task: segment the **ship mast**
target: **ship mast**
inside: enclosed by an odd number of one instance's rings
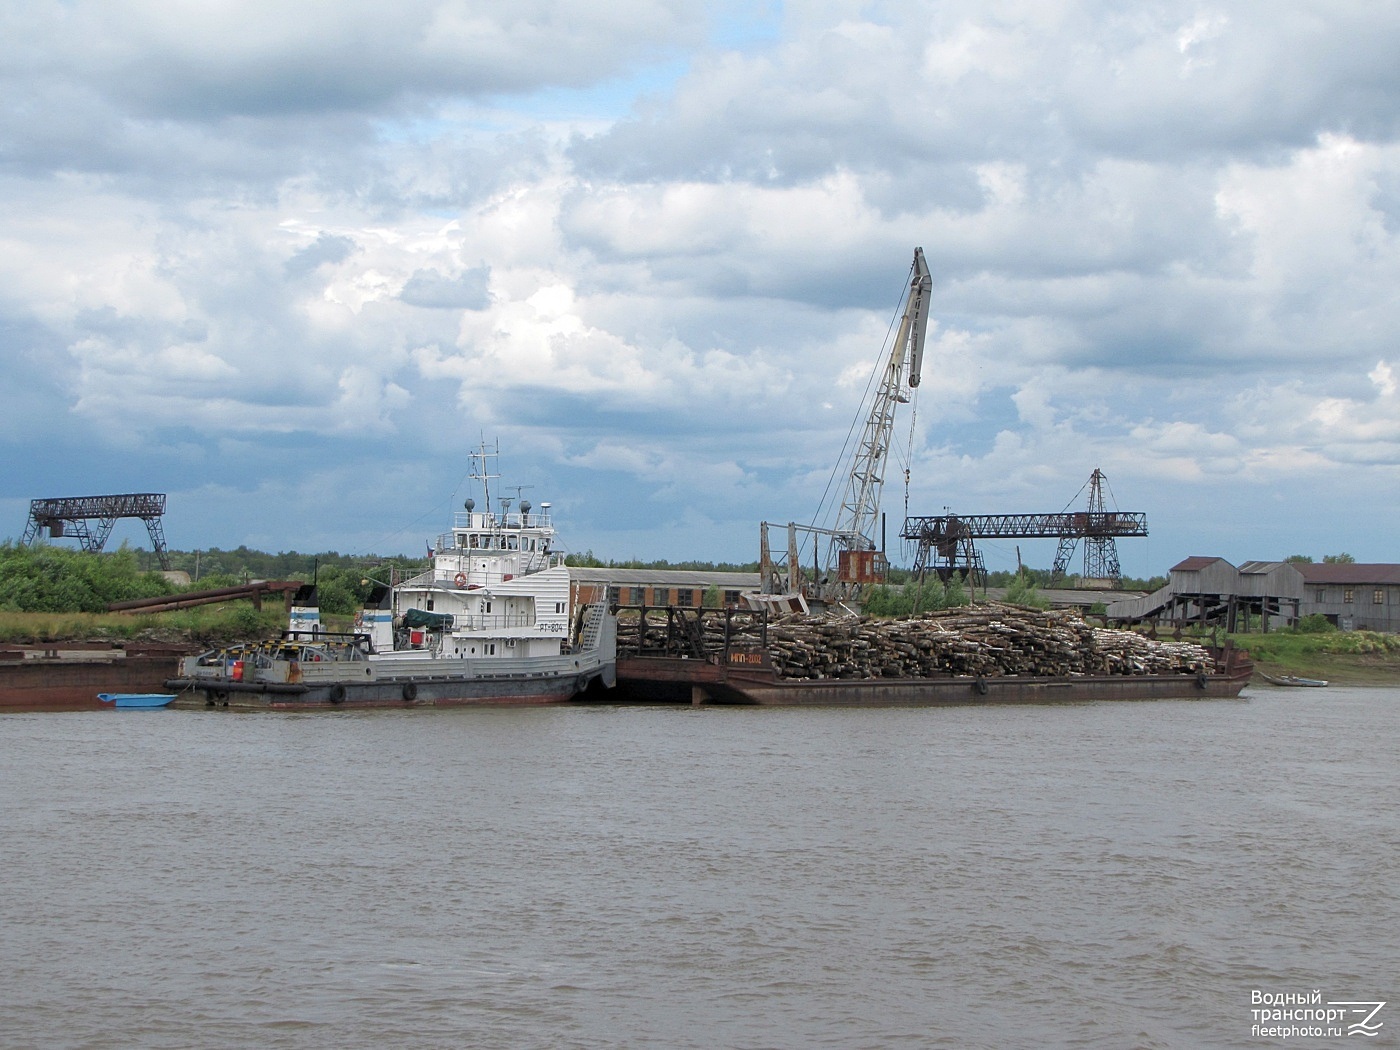
[[[469,452],[469,479],[482,482],[486,514],[491,514],[490,481],[501,477],[499,473],[493,474],[488,471],[487,462],[489,458],[499,458],[499,440],[494,451],[488,449],[483,439],[478,450]]]

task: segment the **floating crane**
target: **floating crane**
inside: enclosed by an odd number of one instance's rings
[[[1070,559],[1080,539],[1084,539],[1084,561],[1083,586],[1104,588],[1121,585],[1121,574],[1114,537],[1135,537],[1148,535],[1145,513],[1106,510],[1103,494],[1104,475],[1097,467],[1086,484],[1090,490],[1087,511],[1063,511],[1051,514],[1019,514],[918,516],[906,518],[901,538],[917,543],[914,570],[921,579],[930,569],[946,580],[954,575],[976,579],[982,575],[982,560],[972,541],[987,538],[1054,538],[1060,540],[1050,580],[1052,586],[1065,576]]]
[[[922,250],[916,247],[900,324],[852,460],[835,527],[828,529],[788,522],[786,555],[774,559],[768,522],[761,523],[760,566],[763,593],[759,600],[794,608],[858,600],[863,587],[884,582],[888,562],[871,535],[880,517],[880,502],[897,405],[909,402],[913,390],[919,386],[932,283]],[[800,557],[803,536],[812,538],[811,576],[807,576]]]

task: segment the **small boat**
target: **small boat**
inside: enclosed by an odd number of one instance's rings
[[[1274,685],[1283,686],[1306,687],[1328,687],[1329,681],[1312,679],[1288,675],[1277,676],[1265,674],[1261,672],[1261,676],[1267,681]]]
[[[103,704],[121,708],[142,708],[146,709],[161,708],[171,703],[175,698],[175,694],[141,693],[101,693],[96,696]]]

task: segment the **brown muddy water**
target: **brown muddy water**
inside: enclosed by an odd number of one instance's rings
[[[0,1041],[6,1048],[635,1047],[1192,1047],[1397,1045],[1400,1035],[1400,690],[1249,688],[1244,700],[879,710],[577,708],[268,714],[160,710],[3,715],[0,720],[0,783],[5,879],[0,901]],[[1316,994],[1325,1002],[1385,1001],[1377,1037],[1255,1035],[1260,996]]]

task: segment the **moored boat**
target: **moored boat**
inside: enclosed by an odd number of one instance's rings
[[[1317,688],[1329,686],[1329,681],[1301,677],[1290,675],[1271,675],[1260,672],[1260,676],[1269,683],[1280,686],[1297,687],[1310,687]]]
[[[173,665],[181,658],[197,650],[195,646],[160,643],[57,641],[36,645],[7,645],[0,648],[0,711],[73,710],[96,709],[102,706],[96,696],[101,692],[160,693]]]
[[[105,705],[118,708],[149,709],[161,708],[170,704],[175,698],[175,694],[149,693],[99,693],[96,698]]]
[[[556,537],[547,502],[536,512],[528,500],[498,499],[493,507],[487,460],[496,453],[474,452],[472,478],[483,483],[484,509],[468,498],[449,531],[439,536],[426,571],[394,585],[377,584],[351,633],[324,632],[310,587],[294,599],[289,629],[276,641],[226,647],[183,660],[179,676],[166,683],[181,694],[179,704],[265,708],[378,707],[385,706],[556,703],[570,700],[597,682],[608,688],[615,683],[615,620],[602,600],[571,615],[568,567],[554,548]]]

